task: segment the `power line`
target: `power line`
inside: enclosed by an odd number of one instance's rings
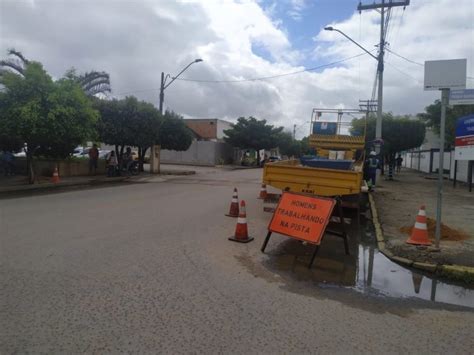
[[[280,74],[272,76],[251,78],[247,79],[227,80],[202,80],[198,79],[176,78],[178,80],[191,82],[212,83],[231,83],[248,82],[255,81],[272,79],[287,76],[299,74],[304,72],[308,72],[312,71],[337,64],[359,57],[364,55],[367,53],[363,52],[362,53],[333,62],[301,70],[297,71]],[[118,93],[113,94],[115,95],[125,95],[139,93],[144,92],[159,91],[159,88],[151,88],[149,89],[137,90],[133,91]]]
[[[398,57],[399,57],[409,62],[420,66],[424,66],[424,64],[414,61],[401,55],[396,53],[388,48],[386,48],[386,50]]]
[[[111,93],[114,95],[123,95],[134,94],[144,92],[158,91],[161,89],[159,88],[153,88],[149,89],[145,89],[132,91],[119,93]]]
[[[399,69],[395,66],[392,64],[388,62],[384,62],[402,74],[413,79],[414,80],[418,83],[420,83],[420,81],[418,79],[411,75]]]
[[[393,39],[390,43],[395,43],[395,42],[398,38],[399,33],[403,19],[404,14],[405,12],[405,8],[403,8],[401,13],[401,17],[400,15],[399,20],[396,33],[394,38]]]
[[[290,72],[271,76],[251,78],[246,79],[226,80],[203,80],[197,79],[177,78],[176,80],[186,81],[190,82],[211,83],[233,83],[248,82],[264,80],[272,79],[299,74],[304,72],[308,72],[327,67],[347,61],[367,54],[363,51],[362,53],[333,62],[297,71]]]

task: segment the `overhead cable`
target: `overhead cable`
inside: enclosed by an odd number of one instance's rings
[[[198,79],[180,78],[176,78],[176,80],[186,81],[190,82],[211,83],[233,83],[248,82],[264,80],[272,79],[299,74],[301,73],[314,71],[323,68],[327,67],[347,61],[367,54],[368,53],[362,52],[362,53],[336,61],[329,63],[301,70],[269,76],[252,78],[243,79],[227,80],[204,80]]]

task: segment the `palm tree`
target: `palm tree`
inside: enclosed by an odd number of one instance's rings
[[[13,71],[17,74],[23,75],[25,68],[25,66],[29,64],[29,61],[23,56],[21,52],[19,52],[14,49],[8,50],[8,55],[14,56],[16,58],[11,58],[4,60],[0,60],[0,75],[5,72],[9,71]]]
[[[66,72],[64,76],[77,82],[88,96],[94,96],[98,94],[104,94],[111,91],[110,78],[108,73],[104,72],[91,71],[81,75],[77,75],[75,69],[73,68]],[[0,76],[6,72],[13,72],[19,75],[23,76],[25,68],[31,62],[22,55],[22,53],[14,49],[10,49],[7,54],[13,57],[5,60],[0,60]]]
[[[64,76],[77,82],[88,96],[94,96],[98,94],[104,94],[111,91],[110,80],[109,74],[105,72],[101,72],[93,71],[78,75],[75,69],[71,67]]]

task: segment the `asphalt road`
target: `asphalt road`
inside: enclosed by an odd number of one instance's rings
[[[471,353],[474,346],[474,313],[470,309],[414,300],[371,296],[336,287],[326,287],[281,273],[271,261],[278,247],[288,240],[280,236],[273,236],[265,256],[259,252],[270,216],[262,211],[262,202],[257,199],[261,170],[226,171],[202,168],[193,176],[172,178],[165,181],[160,178],[147,182],[6,199],[0,200],[1,265],[0,272],[0,353],[117,353],[122,352],[157,353]],[[236,220],[224,216],[228,209],[234,185],[239,188],[239,197],[246,199],[250,234],[257,240],[248,244],[232,243],[226,239],[233,234]]]

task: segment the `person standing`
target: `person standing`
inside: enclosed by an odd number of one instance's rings
[[[376,177],[377,169],[379,165],[379,161],[376,156],[376,153],[377,152],[374,151],[370,152],[369,157],[366,162],[367,163],[367,167],[368,177],[371,183],[371,188],[372,190],[375,186],[376,182]]]
[[[89,174],[91,174],[96,175],[96,171],[98,166],[98,162],[99,152],[97,146],[97,144],[94,144],[92,148],[91,147],[88,153],[89,157]]]
[[[112,177],[116,175],[118,165],[118,161],[114,151],[112,150],[107,158],[107,175],[108,177]]]
[[[130,168],[133,163],[133,154],[131,148],[132,147],[127,147],[122,159],[122,169],[126,171],[124,172],[130,173]]]
[[[397,173],[400,173],[403,160],[403,159],[400,154],[399,154],[397,158],[396,159],[396,169]]]

